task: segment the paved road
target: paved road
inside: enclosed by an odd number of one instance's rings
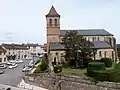
[[[0,75],[0,84],[10,85],[15,86],[17,86],[20,82],[24,74],[24,72],[22,72],[23,66],[29,63],[31,61],[29,60],[24,60],[24,63],[18,64],[18,66],[16,68],[12,69],[8,69],[8,68],[3,70],[5,70],[5,73]]]

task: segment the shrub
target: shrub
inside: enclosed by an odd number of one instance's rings
[[[111,67],[112,65],[112,59],[110,58],[101,58],[101,62],[104,62],[106,67]]]
[[[87,69],[87,72],[88,76],[92,77],[96,80],[101,81],[109,81],[116,82],[120,82],[120,63],[118,63],[115,67],[114,69],[110,70],[97,70]]]
[[[101,70],[99,71],[93,71],[94,73],[94,79],[98,80],[99,81],[109,81],[109,78],[110,70]]]
[[[62,66],[61,65],[58,65],[54,66],[54,71],[55,73],[59,73],[62,72]]]
[[[48,66],[48,60],[42,60],[42,62],[40,66],[40,70],[43,71],[47,70]]]
[[[104,70],[105,68],[105,64],[101,62],[92,62],[88,63],[88,69],[93,70]]]
[[[101,62],[90,62],[89,64],[88,62],[87,74],[88,76],[93,77],[94,75],[94,71],[92,70],[105,70],[105,64]]]

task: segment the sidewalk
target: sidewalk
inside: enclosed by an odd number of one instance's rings
[[[11,88],[11,90],[29,90],[27,89],[22,89],[20,88],[7,85],[4,85],[0,84],[0,90],[6,90],[7,88]],[[41,88],[41,90],[42,90],[42,89]]]
[[[32,85],[25,83],[23,79],[18,86],[18,87],[23,88],[20,90],[24,89],[23,90],[25,89],[34,90],[49,90],[44,88],[43,88]]]
[[[37,66],[41,64],[41,62],[40,62],[34,66],[36,67],[32,69],[30,73],[32,73],[30,74],[34,73],[34,71],[35,71]]]

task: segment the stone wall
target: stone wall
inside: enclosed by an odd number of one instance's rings
[[[31,76],[29,76],[33,78],[31,79],[27,76],[28,77],[24,80],[28,83],[33,84],[37,86],[38,86],[51,90],[120,90],[120,83],[106,82],[98,82],[96,85],[95,82],[92,81],[92,79],[85,77],[79,77],[63,76],[59,76],[44,74],[38,74],[40,75]]]

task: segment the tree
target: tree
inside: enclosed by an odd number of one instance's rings
[[[76,34],[79,32],[75,31],[68,31],[70,32],[66,32],[66,33],[62,40],[62,43],[65,47],[66,52],[65,57],[65,58],[68,62],[69,64],[73,66],[78,67],[82,65],[84,65],[84,64],[86,60],[87,59],[88,59],[93,55],[93,51],[92,46],[93,48],[93,43],[89,41],[86,40],[83,36],[79,35]]]

